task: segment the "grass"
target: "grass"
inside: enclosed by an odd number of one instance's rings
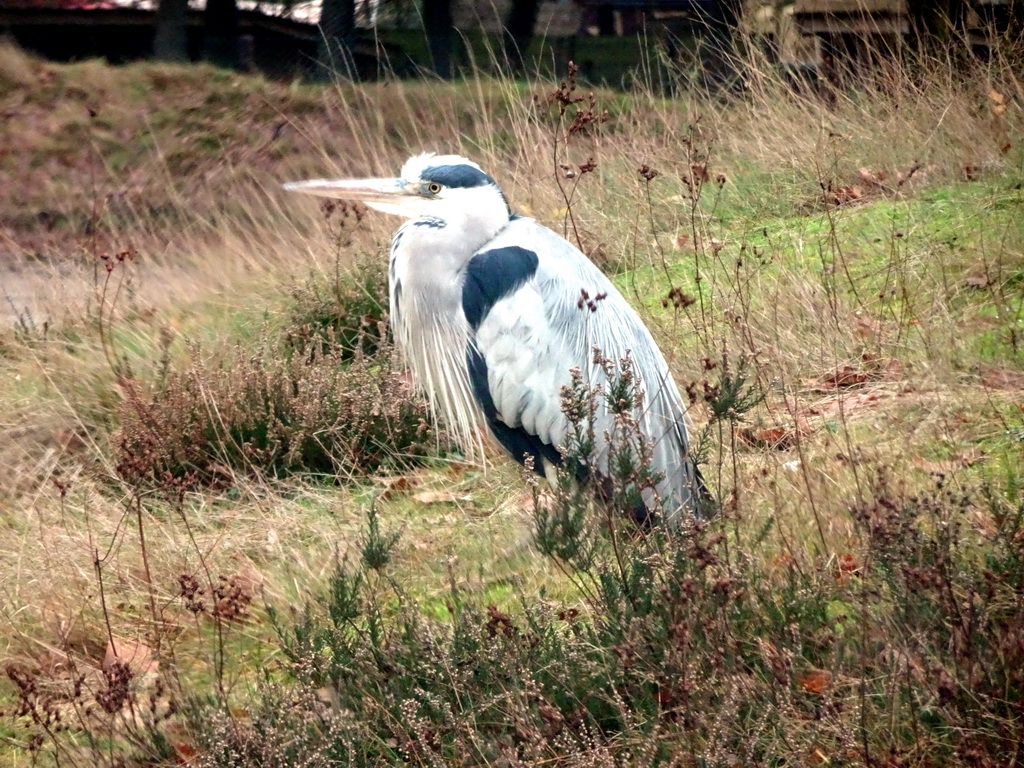
[[[599,90],[559,118],[551,82],[503,82],[483,75],[454,83],[400,82],[312,87],[194,67],[50,65],[0,47],[4,147],[0,160],[0,270],[9,313],[0,333],[0,635],[0,764],[321,764],[325,758],[366,763],[626,762],[999,765],[1014,759],[1012,706],[1019,702],[1020,537],[1024,368],[1024,121],[1020,66],[1007,57],[959,68],[935,61],[820,97],[793,93],[754,65],[742,98]],[[586,521],[578,535],[596,556],[545,557],[529,487],[498,455],[487,471],[464,465],[440,432],[429,432],[381,334],[384,256],[393,220],[285,197],[280,182],[329,175],[392,174],[411,151],[461,151],[492,172],[516,208],[577,240],[643,312],[682,385],[694,394],[693,423],[722,512],[704,529],[634,540]],[[737,413],[724,399],[742,375],[760,402]],[[572,116],[592,109],[597,121],[570,136]],[[553,515],[580,511],[557,495]]]

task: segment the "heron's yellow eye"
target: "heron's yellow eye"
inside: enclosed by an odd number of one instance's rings
[[[435,182],[431,182],[433,183],[428,184],[427,189],[430,194],[436,195],[440,193],[441,189],[441,185]]]

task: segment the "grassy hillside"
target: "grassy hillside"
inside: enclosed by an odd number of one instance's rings
[[[51,65],[0,47],[0,281],[4,290],[0,354],[0,765],[239,765],[412,764],[1003,765],[1018,759],[1024,661],[1024,96],[1020,66],[1001,58],[955,71],[947,61],[914,62],[849,91],[797,95],[753,62],[743,98],[568,91],[572,85],[473,79],[455,83],[280,84],[203,67]],[[386,336],[385,255],[395,221],[357,206],[327,206],[283,194],[280,182],[322,176],[393,175],[410,153],[455,151],[475,159],[499,181],[514,206],[577,241],[643,313],[692,401],[693,431],[720,511],[712,521],[678,533],[641,536],[563,490],[540,497],[497,451],[488,470],[465,464],[412,391]]]

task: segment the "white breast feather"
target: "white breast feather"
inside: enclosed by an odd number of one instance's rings
[[[471,461],[480,461],[483,457],[483,445],[480,429],[482,415],[473,395],[467,369],[465,352],[469,337],[469,330],[461,312],[445,323],[432,314],[423,311],[413,296],[403,296],[401,313],[396,332],[400,350],[411,370],[413,380],[427,399],[433,412],[441,417]],[[419,329],[416,340],[412,340],[409,330],[412,326]]]

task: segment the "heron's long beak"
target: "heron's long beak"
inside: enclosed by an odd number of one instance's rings
[[[406,182],[399,178],[384,178],[380,179],[331,180],[324,179],[289,183],[283,185],[285,190],[335,199],[359,201],[370,207],[389,213],[408,216],[416,214],[408,209],[408,204],[419,196],[410,190]]]

